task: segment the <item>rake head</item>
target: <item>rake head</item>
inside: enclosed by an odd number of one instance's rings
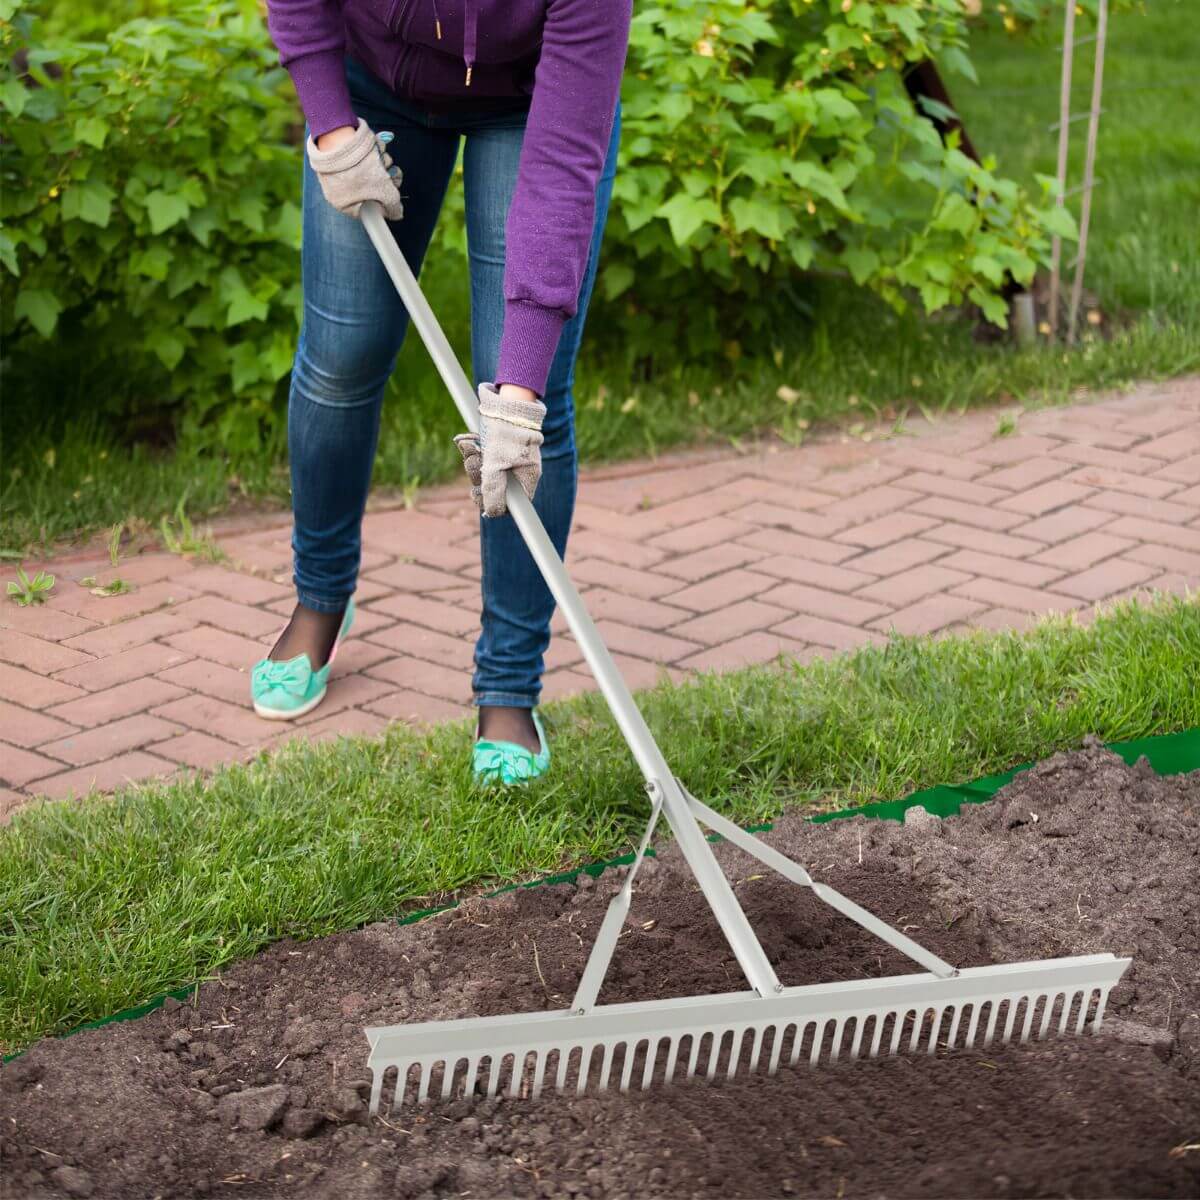
[[[1131,961],[1104,954],[962,970],[950,979],[921,974],[789,988],[767,997],[748,992],[602,1006],[585,1013],[562,1011],[367,1028],[373,1077],[371,1112],[392,1111],[404,1105],[476,1096],[538,1097],[545,1088],[576,1094],[649,1087],[699,1075],[708,1080],[758,1072],[772,1075],[803,1060],[812,1066],[848,1059],[964,1049],[1099,1030],[1108,995]]]

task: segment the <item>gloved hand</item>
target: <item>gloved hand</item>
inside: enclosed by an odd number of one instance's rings
[[[503,516],[507,511],[505,492],[508,472],[514,472],[526,495],[532,500],[541,474],[540,448],[543,442],[541,427],[546,410],[542,402],[501,395],[494,385],[485,383],[479,386],[480,412],[480,434],[460,434],[454,440],[461,454],[472,485],[471,495],[485,517]]]
[[[311,137],[307,141],[308,159],[319,180],[325,198],[337,210],[351,217],[359,217],[363,201],[379,201],[387,220],[401,220],[403,211],[399,190],[402,178],[400,169],[395,166],[385,147],[392,139],[391,133],[376,135],[364,121],[360,120],[352,137],[331,149],[321,151]]]

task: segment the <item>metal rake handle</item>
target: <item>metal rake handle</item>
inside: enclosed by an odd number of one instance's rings
[[[508,510],[571,631],[650,789],[661,788],[663,813],[750,984],[762,995],[773,994],[781,988],[778,980],[663,755],[574,586],[537,513],[518,482],[510,477],[505,491]],[[474,433],[479,427],[477,397],[388,227],[377,202],[365,202],[362,207],[361,220],[467,427]]]

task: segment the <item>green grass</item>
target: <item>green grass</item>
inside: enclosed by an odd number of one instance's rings
[[[456,890],[521,879],[620,852],[640,830],[647,816],[640,777],[601,700],[593,695],[549,708],[556,764],[548,779],[526,790],[478,791],[467,775],[468,730],[460,723],[420,734],[399,726],[380,739],[293,746],[273,759],[224,770],[209,780],[128,789],[108,801],[85,804],[49,803],[20,813],[0,836],[0,1048],[10,1050],[188,983],[285,935],[310,938],[418,907]],[[938,641],[901,639],[833,661],[746,671],[643,694],[644,711],[674,769],[694,792],[742,822],[758,821],[792,805],[821,810],[904,795],[915,789],[994,773],[1079,743],[1086,733],[1121,741],[1200,725],[1200,604],[1167,599],[1152,609],[1120,606],[1087,627],[1056,619],[1026,634],[976,634]]]
[[[1195,254],[1195,214],[1200,208],[1200,84],[1194,70],[1200,39],[1189,0],[1155,0],[1145,15],[1123,14],[1113,19],[1108,57],[1088,277],[1104,308],[1124,314],[1127,323],[1113,341],[1090,340],[1070,354],[1049,346],[1018,354],[1006,344],[981,346],[964,320],[924,321],[914,314],[898,317],[869,295],[838,281],[805,281],[796,288],[796,309],[781,301],[779,362],[743,360],[717,368],[666,363],[651,379],[634,382],[623,354],[606,340],[601,317],[594,323],[578,378],[579,436],[584,462],[648,454],[695,440],[733,441],[769,431],[796,441],[816,422],[892,422],[906,411],[938,414],[999,400],[1037,404],[1063,401],[1078,389],[1126,385],[1137,378],[1179,374],[1200,367],[1200,257]],[[121,425],[77,416],[97,407],[78,394],[80,362],[48,363],[46,409],[32,414],[9,404],[4,414],[4,466],[0,478],[0,549],[20,549],[86,533],[116,523],[156,525],[186,494],[188,511],[197,518],[246,501],[286,504],[287,484],[280,446],[266,447],[255,461],[228,462],[218,452],[181,445],[169,451],[127,447]],[[981,85],[954,84],[954,97],[980,153],[997,155],[1000,172],[1032,183],[1034,171],[1053,173],[1059,66],[1052,36],[1044,46],[982,31],[972,47]],[[415,337],[401,356],[386,408],[375,475],[376,486],[397,488],[445,479],[459,468],[450,439],[458,424],[452,408]],[[468,339],[465,265],[446,256],[428,266],[424,282],[455,346],[465,355]],[[1074,109],[1086,109],[1088,81],[1080,55]],[[1076,125],[1074,178],[1078,178],[1084,127]],[[781,384],[802,394],[789,406],[776,397]],[[88,379],[92,393],[105,394],[105,380]]]

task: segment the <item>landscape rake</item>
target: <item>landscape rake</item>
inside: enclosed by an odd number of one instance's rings
[[[811,878],[805,869],[696,799],[674,777],[530,503],[516,480],[508,480],[507,506],[572,633],[644,777],[651,816],[623,885],[608,907],[569,1009],[368,1028],[372,1112],[433,1100],[476,1095],[538,1096],[545,1087],[578,1093],[639,1087],[700,1075],[709,1080],[806,1061],[813,1065],[849,1058],[964,1048],[1100,1029],[1107,997],[1132,960],[1104,954],[958,969],[833,889]],[[666,1000],[602,1005],[595,1002],[631,903],[634,880],[660,816],[664,817],[752,990]],[[702,825],[802,887],[921,966],[921,973],[796,987],[781,984],[717,860]],[[366,229],[469,430],[478,429],[477,398],[375,203],[366,203],[362,215]]]

